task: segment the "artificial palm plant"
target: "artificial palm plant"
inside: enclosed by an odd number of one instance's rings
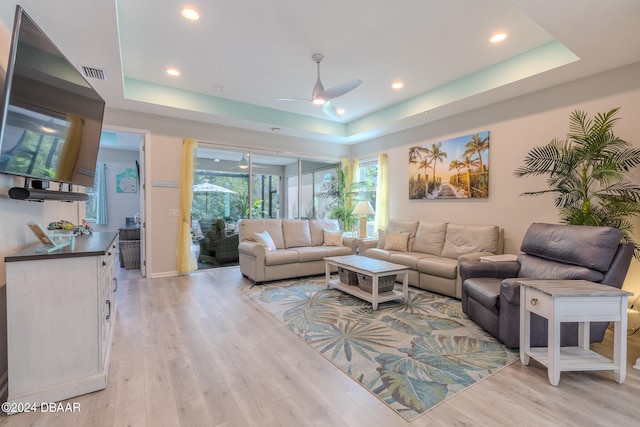
[[[525,164],[513,173],[518,177],[533,175],[546,175],[549,189],[522,193],[527,196],[536,196],[549,193],[555,194],[555,206],[559,209],[561,221],[569,224],[613,227],[621,230],[624,234],[624,240],[635,244],[634,256],[640,260],[640,247],[633,239],[633,225],[629,218],[640,215],[640,186],[627,180],[627,172],[640,164],[640,149],[631,147],[630,143],[616,136],[613,131],[619,107],[604,113],[598,113],[592,118],[582,111],[574,111],[569,117],[569,132],[566,139],[554,139],[548,144],[531,149],[524,159]]]

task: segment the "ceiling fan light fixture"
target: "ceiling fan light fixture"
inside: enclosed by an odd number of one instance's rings
[[[312,100],[313,104],[318,105],[322,105],[327,101],[324,99],[319,97]]]
[[[495,34],[488,40],[492,43],[498,43],[505,40],[507,38],[507,34],[505,33],[497,33]]]
[[[199,19],[199,15],[198,11],[190,7],[186,7],[181,10],[181,15],[188,20],[195,21]]]
[[[241,160],[240,160],[238,164],[238,168],[242,169],[246,169],[249,168],[249,163],[246,158],[244,154],[244,152]]]
[[[57,129],[55,123],[53,119],[50,119],[44,123],[41,127],[41,130],[45,132],[46,133],[52,134],[57,132]]]

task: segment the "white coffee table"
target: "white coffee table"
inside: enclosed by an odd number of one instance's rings
[[[325,257],[324,259],[326,263],[326,281],[327,287],[333,287],[364,300],[372,303],[373,310],[377,310],[379,303],[399,299],[407,300],[408,294],[408,275],[409,267],[384,261],[357,255],[345,255],[347,256]],[[350,286],[341,282],[340,279],[330,279],[330,269],[331,265],[371,276],[372,276],[372,293],[363,291],[357,286]],[[378,277],[399,274],[403,275],[403,292],[395,290],[378,294]]]
[[[530,356],[548,368],[548,377],[551,385],[558,386],[561,371],[613,370],[615,380],[619,383],[623,383],[626,375],[626,355],[627,299],[632,293],[609,286],[582,280],[520,280],[520,357],[523,364],[528,365]],[[590,339],[590,329],[589,324],[593,321],[601,321],[614,322],[614,338],[613,361],[589,349]],[[548,347],[530,348],[530,316],[532,312],[548,319]],[[560,326],[561,322],[578,322],[578,347],[560,347]]]

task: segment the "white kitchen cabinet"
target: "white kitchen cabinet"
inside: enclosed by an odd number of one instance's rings
[[[77,237],[74,252],[68,247],[50,254],[37,252],[38,245],[6,257],[8,384],[7,413],[14,413],[28,405],[58,401],[106,388],[116,309],[114,294],[117,288],[114,261],[116,233],[95,233],[91,235]]]

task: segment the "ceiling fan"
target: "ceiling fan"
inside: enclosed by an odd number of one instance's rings
[[[327,89],[325,89],[321,81],[320,72],[320,63],[324,58],[323,54],[316,54],[312,55],[312,59],[317,65],[317,79],[312,91],[311,98],[309,99],[291,98],[279,98],[276,100],[298,100],[309,101],[316,105],[322,105],[324,113],[335,118],[339,118],[340,114],[336,110],[330,103],[330,100],[337,98],[357,88],[362,82],[362,80],[356,79],[350,81]]]

